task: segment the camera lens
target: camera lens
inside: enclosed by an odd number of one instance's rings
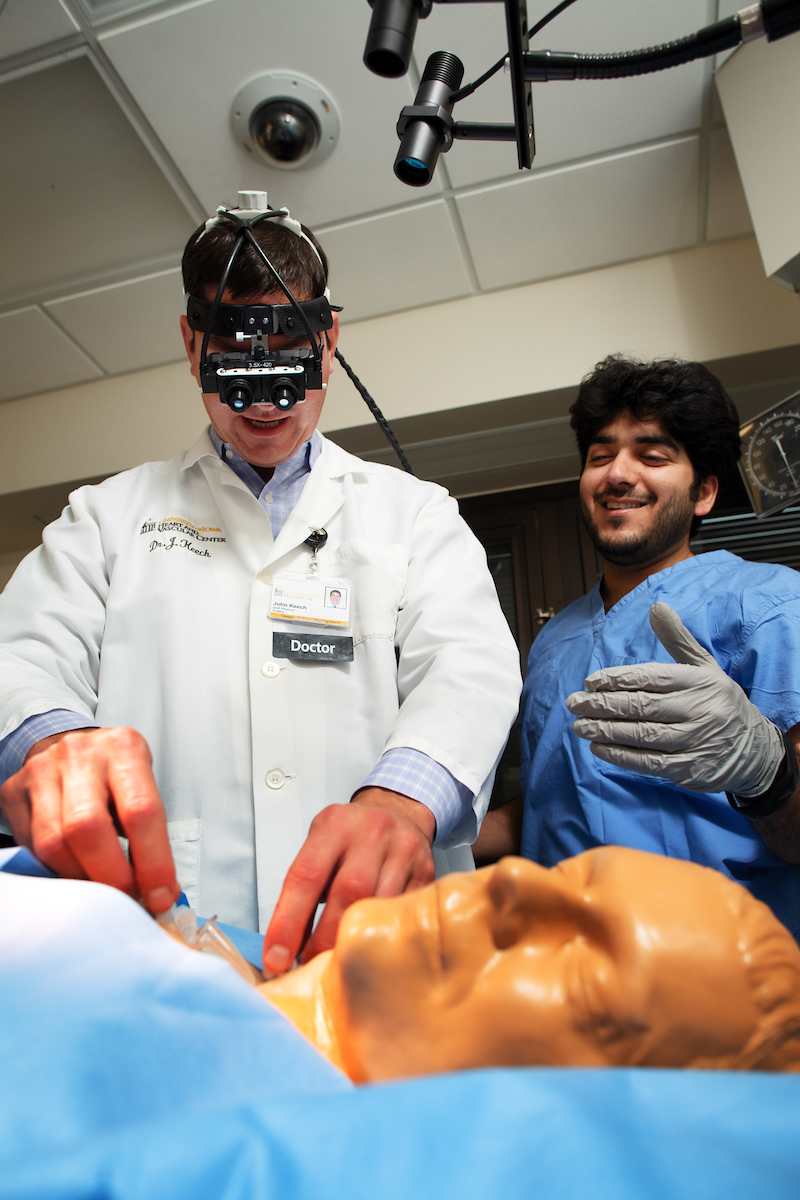
[[[402,141],[394,165],[395,175],[404,183],[410,186],[424,186],[430,183],[439,155],[442,139],[437,129],[422,121],[410,122]]]
[[[252,134],[267,157],[277,164],[286,165],[299,165],[312,153],[320,140],[320,129],[315,117],[305,105],[288,99],[273,99],[257,110],[252,121]]]
[[[373,0],[373,11],[363,60],[368,69],[380,76],[388,78],[400,77],[407,71],[419,15],[419,10],[416,0]]]
[[[444,146],[445,126],[439,116],[427,118],[423,117],[408,120],[394,164],[394,172],[401,181],[410,186],[426,186],[431,180],[440,154]],[[451,115],[453,106],[451,96],[463,80],[464,66],[458,57],[448,52],[440,51],[431,55],[427,61],[415,99],[415,106],[431,105]]]

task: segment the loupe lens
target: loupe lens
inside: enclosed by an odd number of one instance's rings
[[[270,393],[270,402],[277,408],[283,411],[287,410],[293,406],[298,400],[298,393],[293,384],[288,382],[282,382],[273,386]]]
[[[224,402],[233,410],[237,412],[245,411],[252,403],[254,399],[252,387],[246,379],[232,379],[227,384]]]

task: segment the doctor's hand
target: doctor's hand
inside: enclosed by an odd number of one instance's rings
[[[729,677],[683,625],[677,613],[665,603],[655,603],[650,610],[651,627],[676,664],[651,663],[605,668],[586,678],[587,691],[574,693],[565,701],[571,713],[579,717],[572,727],[577,735],[592,741],[592,754],[613,765],[665,779],[696,792],[728,791],[744,797],[758,796],[769,788],[783,759],[785,747],[779,730],[750,702],[742,688]]]
[[[92,880],[112,886],[142,900],[154,914],[166,910],[179,895],[164,811],[152,771],[150,751],[144,738],[131,728],[77,730],[45,738],[32,747],[21,770],[7,780],[0,791],[1,808],[16,840],[61,877]],[[130,842],[131,863],[127,859],[119,842],[112,812]]]
[[[308,837],[288,872],[264,942],[264,965],[267,973],[278,974],[289,968],[302,948],[304,963],[334,945],[339,922],[346,908],[355,901],[372,896],[390,897],[419,888],[431,882],[435,875],[431,846],[437,828],[433,813],[423,804],[387,789],[372,787],[360,790],[349,804],[333,804],[324,809],[312,820]],[[318,903],[325,900],[325,911],[303,950]]]

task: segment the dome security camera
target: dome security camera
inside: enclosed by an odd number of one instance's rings
[[[300,169],[319,165],[334,149],[339,135],[339,117],[330,95],[314,81],[297,73],[269,72],[251,80],[241,88],[234,100],[231,112],[231,120],[235,138],[246,150],[271,167],[281,169]]]

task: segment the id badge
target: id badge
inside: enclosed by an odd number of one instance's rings
[[[294,620],[332,627],[345,628],[349,626],[352,589],[350,582],[343,578],[287,573],[274,577],[269,617],[280,620]]]

